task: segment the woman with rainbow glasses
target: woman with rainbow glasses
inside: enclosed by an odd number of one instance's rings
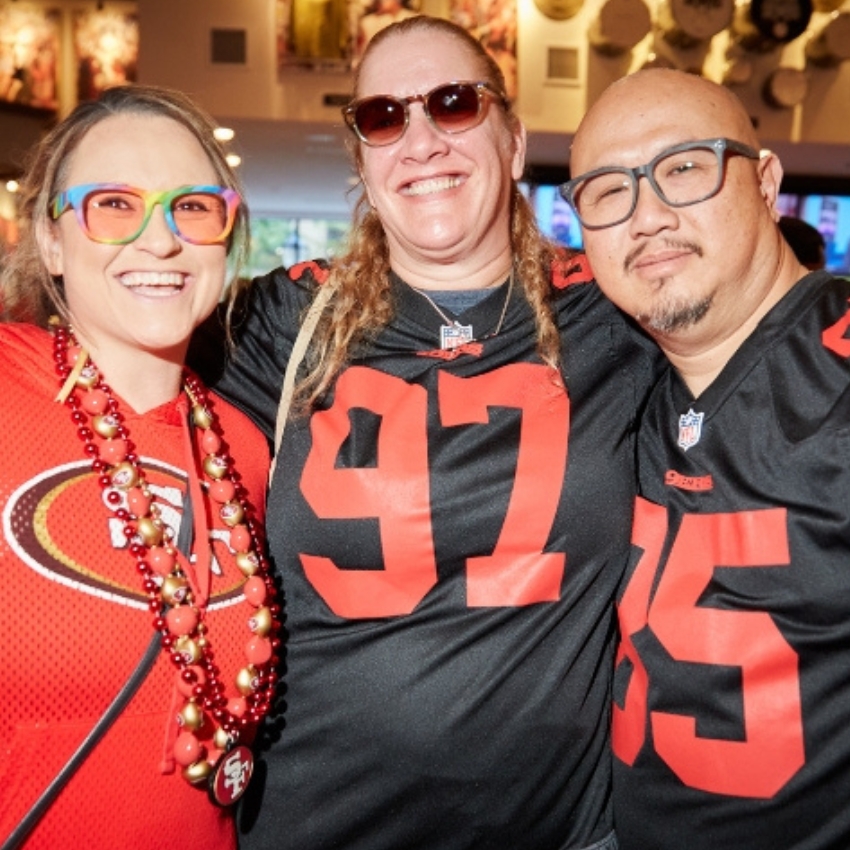
[[[234,849],[236,841],[230,806],[245,790],[253,772],[251,734],[271,703],[278,652],[276,604],[260,533],[268,459],[265,441],[245,417],[209,391],[183,364],[192,331],[215,309],[246,248],[247,222],[238,182],[213,137],[213,123],[199,108],[177,92],[139,86],[109,89],[99,100],[82,103],[38,145],[23,183],[21,240],[5,266],[0,293],[4,322],[0,327],[0,573],[4,599],[0,721],[1,847],[176,848]]]

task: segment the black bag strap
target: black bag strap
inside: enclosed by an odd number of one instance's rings
[[[99,720],[67,762],[39,797],[18,825],[6,839],[0,850],[18,850],[72,777],[99,742],[136,693],[154,665],[160,651],[160,635],[155,633],[140,662]]]
[[[140,661],[118,693],[89,733],[59,772],[49,784],[17,826],[4,841],[0,850],[18,850],[26,840],[66,785],[136,694],[156,663],[161,647],[160,633],[155,632]],[[194,515],[191,497],[191,488],[187,486],[184,498],[184,511],[175,546],[186,556],[190,558],[194,532]],[[191,413],[188,418],[188,428],[192,428]]]

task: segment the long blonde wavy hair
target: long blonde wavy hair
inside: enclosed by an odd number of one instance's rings
[[[368,202],[365,189],[361,187],[345,252],[332,262],[329,278],[325,285],[336,285],[336,291],[316,330],[308,359],[308,372],[296,387],[296,410],[306,410],[327,390],[358,344],[376,336],[392,319],[394,310],[391,295],[389,250],[384,228],[378,215]],[[545,363],[557,370],[560,360],[560,339],[550,303],[551,265],[558,248],[539,232],[533,210],[514,180],[510,190],[510,235],[514,272],[534,313],[539,354]],[[425,16],[406,18],[382,30],[370,41],[359,67],[369,64],[371,52],[383,42],[411,34],[425,33],[444,34],[462,43],[480,65],[482,78],[507,99],[504,77],[499,67],[477,40],[464,29],[444,19]],[[509,106],[501,112],[507,132],[515,131],[520,121]],[[362,143],[351,134],[349,145],[359,174],[362,158]],[[354,97],[358,93],[360,71],[354,78]]]

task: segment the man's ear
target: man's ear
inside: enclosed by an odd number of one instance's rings
[[[780,161],[776,154],[768,150],[763,150],[758,165],[758,173],[761,193],[774,221],[778,221],[780,216],[777,206],[777,202],[783,175],[783,169]]]
[[[63,252],[58,225],[43,218],[36,223],[35,235],[41,257],[50,275],[59,276],[63,274]]]

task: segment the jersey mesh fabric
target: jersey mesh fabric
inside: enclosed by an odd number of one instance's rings
[[[648,406],[639,446],[642,493],[635,524],[636,552],[619,604],[623,646],[616,677],[614,730],[616,823],[623,850],[776,850],[846,850],[850,845],[850,681],[847,652],[850,640],[850,283],[819,273],[806,276],[772,309],[707,390],[695,400],[674,372],[660,382]]]
[[[613,648],[613,595],[627,556],[633,491],[632,436],[635,415],[652,377],[652,350],[642,347],[587,275],[556,280],[552,301],[562,333],[567,396],[536,354],[531,311],[517,284],[500,325],[508,287],[502,286],[458,318],[480,337],[501,332],[451,357],[439,351],[441,317],[422,297],[398,279],[392,281],[396,318],[371,344],[360,349],[318,411],[287,426],[269,505],[270,542],[287,595],[287,704],[283,727],[266,752],[267,777],[250,792],[240,823],[243,848],[404,850],[555,850],[586,847],[610,833],[609,689]],[[285,362],[321,267],[309,265],[256,282],[253,307],[221,390],[272,430]]]
[[[3,427],[0,431],[0,504],[3,522],[0,559],[3,592],[0,730],[0,838],[5,838],[68,759],[136,667],[153,636],[150,613],[119,523],[111,518],[71,420],[69,409],[54,402],[59,382],[52,366],[52,340],[48,333],[30,326],[0,326],[0,399]],[[143,686],[48,811],[26,846],[30,850],[78,845],[93,848],[141,847],[162,850],[235,846],[232,819],[176,773],[162,773],[161,764],[175,733],[175,668],[162,652]],[[121,411],[165,521],[176,530],[181,518],[187,461],[184,445],[185,401],[182,397],[140,417],[123,404]],[[220,519],[208,518],[215,558],[208,622],[210,641],[228,693],[235,694],[233,675],[244,664],[248,609],[241,603],[241,576],[226,546],[227,533]],[[267,454],[266,443],[242,415],[215,397],[211,402],[251,501],[261,515]]]

